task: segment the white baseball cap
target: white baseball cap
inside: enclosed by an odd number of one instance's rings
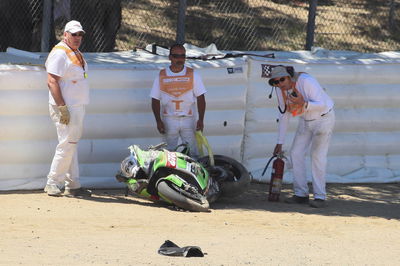
[[[86,33],[85,32],[82,27],[80,23],[81,22],[79,22],[75,20],[70,20],[65,26],[64,32],[68,32],[73,33],[82,32]]]

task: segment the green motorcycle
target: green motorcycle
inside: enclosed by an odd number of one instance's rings
[[[175,151],[169,151],[163,148],[166,144],[161,144],[154,146],[150,146],[147,150],[143,150],[136,145],[129,146],[130,155],[123,160],[121,164],[121,170],[117,173],[116,178],[119,182],[123,182],[127,185],[127,189],[137,195],[155,201],[161,200],[187,210],[193,211],[206,212],[210,211],[209,204],[215,201],[221,196],[235,196],[245,191],[250,181],[250,175],[243,165],[231,158],[220,155],[215,155],[212,159],[207,156],[196,160],[183,153]]]

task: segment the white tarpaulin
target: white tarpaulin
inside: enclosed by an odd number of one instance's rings
[[[207,108],[204,131],[215,153],[230,156],[243,162],[256,180],[264,182],[269,180],[269,170],[262,179],[260,174],[273,150],[276,140],[276,124],[277,110],[275,97],[268,99],[270,88],[261,76],[261,64],[282,64],[293,65],[298,71],[305,71],[315,76],[334,99],[337,119],[328,159],[328,182],[396,182],[400,180],[400,93],[400,53],[390,52],[375,54],[365,54],[317,49],[313,51],[275,52],[275,60],[266,56],[270,52],[251,52],[252,56],[235,56],[238,54],[218,51],[214,45],[203,49],[187,46],[189,56],[215,60],[187,60],[188,65],[199,71],[207,88]],[[89,65],[89,80],[91,87],[91,102],[88,106],[83,137],[79,144],[79,155],[82,184],[88,187],[119,187],[114,177],[119,168],[119,163],[128,153],[127,147],[134,143],[143,147],[161,142],[151,110],[149,94],[152,83],[159,70],[169,65],[165,50],[155,46],[156,56],[146,51],[85,54]],[[56,132],[48,114],[48,93],[44,63],[47,54],[35,53],[31,56],[9,49],[10,53],[0,53],[0,118],[2,127],[0,133],[0,190],[27,189],[43,188],[56,144]],[[296,119],[292,119],[285,149],[289,148],[296,124]],[[291,172],[288,167],[284,180],[291,182]],[[220,59],[228,54],[236,55]]]

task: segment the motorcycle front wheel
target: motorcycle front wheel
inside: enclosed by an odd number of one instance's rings
[[[203,199],[198,201],[187,197],[180,193],[177,188],[172,185],[167,181],[161,180],[157,185],[158,193],[161,197],[172,202],[175,205],[181,208],[192,211],[199,212],[210,212],[209,208],[209,204],[207,200],[203,197]]]
[[[215,170],[210,164],[209,156],[201,157],[198,161],[209,171],[211,176],[216,179],[220,186],[222,196],[228,197],[232,197],[237,196],[244,192],[247,188],[251,181],[250,175],[246,168],[239,162],[232,158],[222,155],[214,155]],[[218,176],[214,176],[213,177],[214,173],[223,175],[225,177]],[[215,171],[216,168],[219,171]]]

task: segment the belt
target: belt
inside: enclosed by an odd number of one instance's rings
[[[321,118],[322,117],[326,115],[332,111],[334,109],[332,108],[328,110],[329,111],[323,114],[321,114]],[[309,121],[314,121],[317,119],[305,120],[304,118],[304,121],[311,122]]]
[[[176,118],[193,117],[192,116],[188,115],[165,115],[164,113],[163,117]]]
[[[328,110],[329,111],[321,115],[322,118],[324,116],[331,112],[333,108],[332,108]]]

